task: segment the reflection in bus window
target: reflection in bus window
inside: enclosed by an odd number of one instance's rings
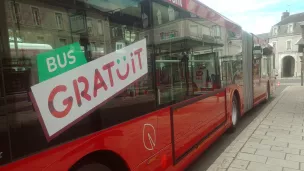
[[[162,25],[180,18],[180,14],[179,10],[175,9],[177,8],[172,5],[166,4],[161,4],[153,2],[153,7],[154,21],[157,21],[153,24],[158,25]]]
[[[260,71],[261,65],[261,58],[258,58],[258,57],[254,59],[253,66],[253,78],[255,79],[259,79],[261,75]]]
[[[220,49],[216,49],[220,52],[221,52],[219,57],[221,69],[221,76],[222,86],[227,86],[231,84],[237,84],[242,85],[243,83],[243,73],[242,69],[243,61],[243,55],[242,38],[238,33],[225,29],[219,29],[219,27],[214,27],[216,34],[220,36],[222,40],[226,41],[226,43],[224,43],[224,47]]]
[[[156,68],[157,98],[158,104],[166,105],[174,103],[193,97],[193,96],[207,93],[221,87],[220,79],[216,63],[218,56],[212,49],[223,47],[222,43],[217,41],[212,33],[214,23],[198,18],[191,18],[190,14],[167,4],[153,2],[154,17],[157,22],[155,23],[154,36],[157,51],[155,55]],[[171,16],[168,16],[168,10]],[[173,12],[175,13],[175,17],[173,17]],[[173,20],[173,22],[168,22]]]

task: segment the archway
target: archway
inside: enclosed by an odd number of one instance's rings
[[[283,58],[282,61],[282,77],[292,77],[294,76],[295,66],[295,59],[291,56],[287,56]]]

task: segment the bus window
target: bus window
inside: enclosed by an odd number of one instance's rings
[[[221,76],[222,84],[223,86],[227,86],[231,84],[234,84],[243,85],[243,55],[242,38],[240,34],[241,33],[236,32],[223,28],[222,27],[222,32],[227,36],[226,38],[228,43],[227,43],[221,48],[216,50],[222,52],[220,56],[219,57],[221,68]]]
[[[267,56],[263,56],[262,59],[261,64],[262,68],[261,66],[261,71],[262,77],[266,77],[270,76],[271,70],[270,71],[271,67],[271,58]]]
[[[222,71],[221,75],[222,73],[221,80],[222,78],[222,83],[224,86],[228,85],[232,83],[232,65],[231,61],[222,61],[221,64],[221,73]]]
[[[208,53],[206,54],[194,55],[193,58],[194,60],[191,61],[193,66],[193,73],[195,76],[193,79],[193,83],[196,89],[194,92],[198,94],[202,91],[213,90],[211,89],[217,87],[216,78],[216,67],[214,61],[216,59],[215,56],[217,54],[213,53]]]
[[[232,66],[233,80],[232,79],[233,84],[238,84],[242,85],[243,84],[242,79],[243,81],[243,66],[242,68],[243,63],[242,59],[237,59],[239,60],[236,60],[232,62]]]
[[[148,56],[148,73],[133,83],[106,103],[95,110],[89,115],[48,142],[44,134],[36,112],[33,108],[33,104],[28,94],[32,86],[39,83],[36,59],[38,54],[51,51],[74,43],[79,43],[81,51],[85,54],[86,62],[91,62],[108,54],[122,50],[126,47],[144,39],[139,35],[151,27],[149,13],[144,2],[131,0],[111,2],[105,1],[97,3],[93,1],[79,1],[81,0],[60,2],[49,0],[45,1],[39,0],[4,0],[7,26],[6,30],[8,35],[7,42],[10,54],[6,56],[2,59],[3,65],[3,81],[5,89],[10,132],[13,160],[42,150],[50,147],[118,124],[143,115],[155,110],[156,106],[154,89],[152,81],[151,49],[147,48]],[[4,122],[0,114],[0,130],[4,130],[2,127]],[[149,20],[143,21],[141,16],[145,14]],[[3,106],[3,95],[0,102]],[[0,140],[5,134],[1,134]],[[14,8],[21,8],[17,10]]]
[[[261,72],[262,66],[261,68],[262,58],[260,57],[256,57],[255,55],[253,63],[253,78],[257,80],[259,80],[261,76],[262,73]]]

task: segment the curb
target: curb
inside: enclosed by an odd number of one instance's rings
[[[290,87],[288,86],[281,92],[279,96],[274,99],[252,122],[238,135],[224,151],[214,162],[207,170],[208,171],[226,171],[234,160],[240,151],[247,142],[251,136],[256,130],[261,123],[269,114],[285,94],[286,92]]]

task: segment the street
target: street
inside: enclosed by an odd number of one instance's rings
[[[277,87],[270,101],[265,104],[261,104],[250,111],[243,116],[238,125],[237,129],[233,134],[229,134],[227,133],[223,135],[200,156],[187,170],[188,171],[204,171],[208,169],[214,162],[224,151],[236,138],[260,113],[277,97],[278,97],[283,90],[287,87],[287,84],[292,84],[290,85],[297,83],[297,80],[292,80],[291,82],[284,80],[283,80],[286,85],[282,85]]]

